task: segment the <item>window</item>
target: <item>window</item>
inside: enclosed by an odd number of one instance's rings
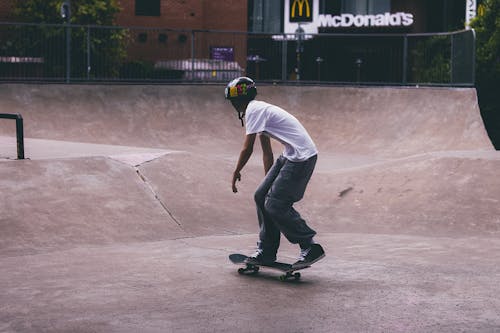
[[[342,0],[342,13],[348,13],[356,15],[381,14],[381,13],[390,12],[391,7],[390,0]]]
[[[249,21],[248,19],[249,31],[254,32],[258,32],[279,33],[283,24],[283,19],[282,15],[284,10],[282,1],[249,0],[248,5]]]
[[[159,33],[158,38],[158,42],[161,43],[166,43],[168,39],[168,35],[164,33]]]
[[[139,33],[137,37],[138,42],[141,43],[146,43],[148,38],[148,37],[147,33]]]
[[[342,0],[320,0],[319,3],[319,14],[324,14],[337,15],[341,14],[341,4]]]
[[[135,0],[135,15],[138,16],[160,16],[160,8],[161,0]]]

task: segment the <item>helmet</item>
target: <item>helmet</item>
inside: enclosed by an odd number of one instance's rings
[[[253,80],[247,77],[239,77],[229,82],[225,89],[225,98],[231,100],[253,100],[257,94],[255,83]]]

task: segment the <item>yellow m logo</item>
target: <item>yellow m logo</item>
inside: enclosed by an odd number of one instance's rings
[[[298,8],[298,17],[303,17],[304,7],[305,4],[305,17],[309,18],[311,15],[311,9],[308,0],[293,0],[293,3],[291,9],[291,18],[295,18],[297,11],[297,6]]]

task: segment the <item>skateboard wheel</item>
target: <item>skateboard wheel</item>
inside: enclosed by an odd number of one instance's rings
[[[281,275],[279,278],[279,280],[283,282],[284,281],[286,281],[287,277],[286,275]]]
[[[301,276],[301,274],[297,272],[297,273],[294,274],[294,276],[295,280],[299,280]]]

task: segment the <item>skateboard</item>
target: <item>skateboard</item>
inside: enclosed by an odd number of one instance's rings
[[[249,257],[242,254],[229,254],[229,259],[233,264],[246,266],[238,269],[238,274],[257,274],[261,267],[266,268],[273,269],[285,273],[279,277],[280,281],[286,281],[290,279],[299,280],[301,277],[301,273],[296,271],[311,267],[309,266],[293,269],[292,264],[280,262],[277,261],[271,264],[258,264],[260,265],[246,263],[245,260]]]

